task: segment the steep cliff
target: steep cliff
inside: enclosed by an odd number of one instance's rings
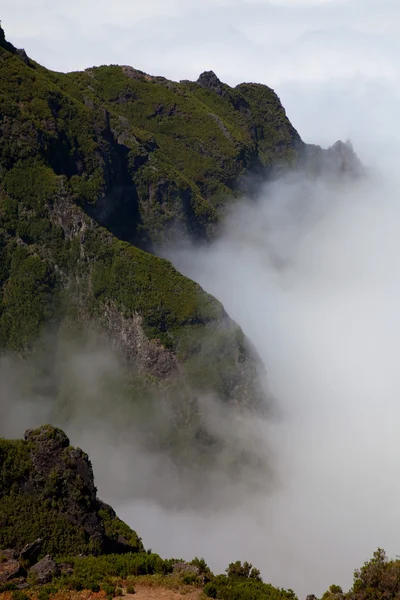
[[[68,321],[80,323],[82,330],[95,324],[107,333],[133,373],[150,377],[153,384],[186,390],[186,397],[192,396],[192,391],[216,394],[225,401],[250,407],[266,404],[257,379],[257,356],[251,351],[239,327],[230,320],[220,303],[153,253],[158,243],[166,243],[178,235],[206,239],[211,236],[224,208],[242,192],[251,193],[260,181],[285,169],[302,167],[318,173],[323,167],[338,173],[353,159],[352,150],[342,145],[327,151],[305,145],[289,121],[276,93],[265,85],[249,83],[232,88],[221,82],[213,72],[204,72],[196,82],[175,82],[151,76],[127,66],[104,66],[66,74],[50,72],[8,42],[0,28],[0,347],[24,354],[49,325],[53,331]]]

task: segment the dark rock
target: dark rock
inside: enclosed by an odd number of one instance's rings
[[[17,49],[17,53],[23,61],[27,66],[30,66],[30,61],[24,49]]]
[[[30,569],[29,574],[34,580],[38,584],[45,584],[49,582],[56,576],[59,574],[59,569],[57,565],[52,558],[48,555],[47,555],[37,563]]]
[[[306,600],[317,600],[317,597],[313,594],[309,595],[306,598]]]
[[[82,539],[87,540],[88,550],[95,547],[98,552],[134,552],[143,550],[142,544],[136,533],[118,519],[112,508],[97,499],[97,490],[95,486],[92,465],[88,457],[81,449],[70,446],[68,438],[62,430],[46,425],[34,430],[29,430],[25,432],[24,453],[27,469],[23,477],[15,481],[15,488],[20,491],[15,497],[15,504],[28,502],[32,507],[31,522],[41,520],[43,535],[47,528],[56,525],[68,529],[64,539],[60,536],[51,540],[37,539],[33,542],[35,528],[31,528],[30,515],[26,516],[22,533],[16,537],[12,527],[0,531],[7,545],[18,549],[18,554],[12,550],[3,552],[2,562],[16,560],[9,565],[13,575],[18,572],[18,564],[27,569],[35,564],[41,555],[51,552],[56,557],[75,553],[71,536],[72,531]],[[57,499],[57,508],[47,509],[50,500]],[[47,563],[40,561],[41,568]],[[76,549],[81,550],[82,544]]]
[[[202,87],[213,91],[219,95],[224,95],[223,83],[219,79],[213,71],[206,71],[201,74],[196,82]]]
[[[20,559],[30,565],[32,565],[37,562],[42,549],[42,539],[38,537],[38,539],[31,543],[26,545],[22,550],[20,554]]]

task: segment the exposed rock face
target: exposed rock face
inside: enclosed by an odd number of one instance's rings
[[[87,456],[81,449],[71,447],[67,436],[61,430],[51,426],[43,426],[38,429],[26,431],[23,442],[0,440],[0,469],[5,469],[6,488],[0,488],[0,545],[15,548],[21,552],[20,557],[9,557],[10,567],[14,577],[20,560],[32,565],[44,552],[56,556],[61,554],[89,552],[95,553],[141,551],[143,547],[140,538],[127,526],[117,518],[112,508],[100,501],[96,495],[92,466]],[[31,542],[39,532],[41,539]],[[17,526],[13,520],[18,515]]]
[[[305,145],[301,158],[300,164],[305,167],[318,174],[339,177],[347,176],[353,178],[363,177],[365,173],[363,166],[353,149],[350,140],[345,143],[339,140],[331,147],[327,149],[322,149],[321,147],[312,145]]]
[[[201,74],[198,79],[197,82],[199,85],[212,91],[219,95],[224,95],[223,85],[222,83],[213,71],[206,71]]]
[[[32,543],[28,543],[22,550],[20,554],[20,559],[23,563],[28,565],[32,565],[36,563],[42,550],[43,542],[41,538],[39,538]]]
[[[33,566],[31,568],[29,573],[35,583],[42,585],[48,583],[55,577],[59,574],[59,570],[54,560],[48,555],[47,555]]]
[[[250,194],[273,173],[302,167],[318,175],[328,164],[333,172],[347,173],[358,166],[350,148],[340,143],[328,150],[306,145],[290,122],[276,92],[264,84],[244,83],[233,88],[221,82],[213,71],[202,72],[197,82],[174,82],[150,76],[131,67],[114,65],[92,68],[78,74],[56,74],[38,66],[8,42],[0,26],[0,77],[3,95],[0,124],[0,347],[22,355],[29,352],[50,323],[52,331],[72,319],[83,330],[100,327],[125,359],[129,374],[153,383],[157,390],[169,390],[171,381],[187,392],[182,404],[193,405],[195,395],[211,395],[232,406],[265,408],[269,400],[258,384],[259,358],[249,348],[239,327],[231,321],[218,301],[153,253],[154,249],[183,235],[186,239],[209,240],[217,229],[225,206],[241,193]],[[102,539],[95,508],[83,519],[80,505],[66,512],[70,523],[75,523],[98,542]],[[60,467],[60,461],[38,450],[31,455],[43,477]],[[90,475],[82,460],[71,455],[83,471],[82,486],[93,508]],[[34,476],[23,483],[37,491],[41,486]],[[172,394],[162,398],[178,413]],[[70,453],[59,441],[54,455]],[[50,502],[57,503],[62,485]],[[176,427],[186,427],[183,420]]]
[[[112,341],[113,346],[122,351],[129,364],[134,365],[137,372],[143,374],[150,373],[161,380],[170,377],[179,378],[183,380],[183,375],[177,357],[172,352],[165,348],[155,341],[150,341],[144,332],[142,324],[142,319],[139,314],[126,318],[112,305],[108,305],[104,307],[102,322]]]

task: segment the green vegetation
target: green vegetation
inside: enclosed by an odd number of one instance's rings
[[[129,67],[105,66],[67,74],[54,73],[21,55],[6,39],[0,27],[0,350],[29,351],[46,326],[56,328],[68,318],[101,320],[105,307],[113,305],[124,318],[139,316],[146,336],[177,355],[187,381],[199,391],[211,391],[232,402],[234,389],[248,389],[247,398],[255,395],[253,359],[243,345],[241,330],[227,318],[222,306],[193,282],[176,271],[170,263],[149,253],[155,243],[174,238],[178,230],[194,237],[208,237],[218,221],[220,208],[238,194],[244,177],[259,159],[258,135],[254,135],[251,110],[239,89],[225,86],[222,96],[198,83],[177,83],[146,75]],[[271,113],[276,107],[280,129],[288,146],[299,138],[282,112],[278,97],[268,88],[262,85]]]
[[[60,592],[68,599],[70,593],[83,591],[102,592],[110,600],[125,593],[133,594],[136,588],[145,585],[189,591],[195,587],[202,591],[203,597],[221,600],[297,600],[295,593],[264,582],[258,569],[248,562],[235,561],[229,564],[224,574],[214,575],[203,558],[195,558],[189,563],[176,559],[164,559],[150,550],[145,551],[141,539],[124,523],[118,519],[112,509],[97,499],[90,460],[82,450],[71,447],[63,431],[49,425],[27,431],[24,440],[0,440],[0,548],[10,548],[17,552],[27,544],[41,537],[40,557],[50,554],[57,560],[50,584],[39,585],[36,576],[29,570],[33,562],[21,559],[18,577],[0,584],[0,594],[12,592],[12,600],[24,600],[36,597],[42,600],[50,600]],[[384,550],[378,548],[371,560],[355,571],[352,588],[345,594],[339,585],[331,585],[320,600],[398,600],[400,592],[400,559],[389,560]],[[0,552],[0,575],[3,564],[10,560],[10,554]],[[22,592],[18,587],[22,578],[29,586]]]
[[[98,557],[91,556],[78,558],[74,557],[62,558],[58,561],[60,565],[68,565],[72,573],[60,577],[52,584],[58,588],[67,588],[78,591],[89,590],[97,593],[101,588],[105,591],[107,596],[112,597],[117,595],[118,586],[124,585],[124,581],[133,588],[132,577],[157,574],[165,575],[173,571],[173,561],[162,560],[157,554],[142,553],[137,554],[109,555]]]
[[[230,564],[226,570],[226,575],[212,576],[204,588],[204,594],[209,597],[224,600],[296,600],[296,596],[292,590],[283,590],[263,582],[259,570],[253,567],[250,563],[238,561]]]
[[[91,464],[87,456],[81,450],[72,448],[68,439],[62,431],[50,426],[44,426],[26,434],[24,441],[0,440],[0,548],[15,548],[19,550],[27,543],[42,537],[42,555],[50,554],[54,557],[62,555],[87,553],[96,554],[118,550],[122,552],[138,552],[144,550],[140,538],[124,523],[118,519],[112,509],[97,499]]]
[[[198,573],[188,570],[176,571],[174,566],[180,563],[176,560],[162,560],[157,554],[142,554],[133,555],[93,557],[75,559],[62,559],[63,564],[68,563],[73,569],[73,575],[62,577],[57,582],[57,586],[78,590],[88,589],[92,591],[98,591],[103,588],[109,597],[117,595],[118,586],[133,590],[135,584],[145,583],[169,587],[189,586],[203,588],[203,592],[206,597],[224,600],[297,600],[293,592],[276,588],[269,584],[263,583],[258,571],[245,562],[241,573],[231,571],[231,564],[227,571],[227,575],[213,575],[202,558],[201,562],[203,569],[198,567],[198,558],[189,564],[198,568]],[[252,570],[249,575],[246,570],[249,565]],[[237,562],[234,567],[242,566]]]

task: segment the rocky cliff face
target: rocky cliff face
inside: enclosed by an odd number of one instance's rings
[[[20,552],[26,544],[41,539],[38,557],[50,554],[54,557],[62,555],[86,553],[137,552],[143,550],[142,542],[135,532],[119,520],[112,509],[97,498],[92,468],[88,457],[81,449],[71,447],[67,436],[60,430],[49,425],[25,432],[24,441],[0,440],[0,548],[11,548]]]
[[[354,169],[357,162],[351,149],[340,144],[327,151],[306,145],[291,124],[276,93],[265,85],[246,83],[231,89],[212,72],[203,73],[196,82],[174,82],[148,75],[127,66],[103,66],[76,73],[61,74],[47,70],[8,43],[0,27],[0,328],[0,348],[25,355],[48,326],[55,332],[65,322],[74,322],[83,330],[97,327],[104,330],[132,373],[146,379],[155,389],[183,389],[183,397],[193,401],[193,392],[211,394],[230,404],[255,408],[267,403],[258,381],[258,359],[249,348],[239,327],[229,319],[220,303],[153,253],[155,247],[178,236],[207,239],[212,235],[225,206],[243,192],[251,193],[266,177],[299,166],[314,174],[326,169],[334,174]]]

